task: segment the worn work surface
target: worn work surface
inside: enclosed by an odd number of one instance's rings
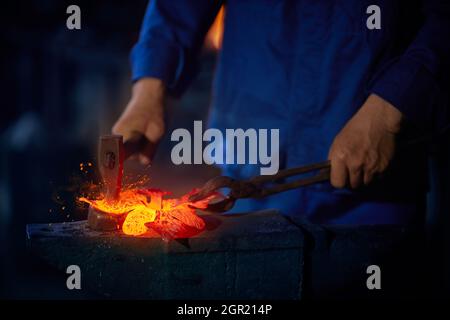
[[[170,299],[223,298],[283,298],[298,299],[301,295],[302,256],[303,236],[299,229],[274,212],[264,212],[255,214],[242,216],[206,216],[208,230],[193,238],[165,243],[157,234],[150,232],[144,237],[130,237],[117,232],[99,232],[90,230],[85,221],[53,225],[43,224],[27,226],[27,236],[29,248],[48,262],[63,270],[73,264],[80,266],[83,278],[82,282],[87,287],[106,296],[113,297]]]
[[[31,251],[62,271],[72,264],[80,266],[82,274],[82,287],[106,297],[119,298],[190,299],[299,299],[311,297],[369,297],[374,295],[383,296],[414,293],[413,289],[405,287],[405,283],[410,284],[411,275],[418,275],[414,262],[421,261],[421,248],[416,244],[414,234],[401,227],[392,226],[334,227],[312,225],[302,220],[283,217],[275,211],[266,211],[246,215],[204,216],[208,229],[194,238],[164,242],[157,234],[150,232],[143,237],[130,237],[117,232],[99,232],[90,230],[85,221],[52,225],[40,224],[27,226],[27,243]],[[379,264],[383,271],[383,290],[376,293],[367,290],[366,283],[367,276],[366,269],[371,264]]]

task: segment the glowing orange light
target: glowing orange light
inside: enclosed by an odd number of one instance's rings
[[[205,41],[205,47],[212,50],[216,51],[220,50],[222,43],[224,27],[224,23],[225,11],[224,6],[222,6],[208,32]]]
[[[206,208],[208,202],[219,195],[215,194],[203,200],[195,202],[189,202],[189,196],[197,190],[194,190],[180,198],[162,199],[168,192],[155,189],[129,189],[122,192],[118,200],[113,202],[108,202],[103,198],[96,200],[80,197],[79,200],[87,203],[96,209],[114,215],[124,215],[126,216],[122,226],[122,231],[128,235],[138,236],[144,234],[151,228],[160,234],[164,239],[183,238],[192,236],[202,231],[206,227],[203,219],[196,214],[195,208],[199,209]]]

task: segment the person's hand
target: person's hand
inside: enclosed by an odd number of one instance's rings
[[[367,185],[372,181],[374,176],[385,171],[392,159],[394,155],[396,143],[396,136],[400,129],[403,116],[400,111],[377,95],[372,94],[354,116],[349,120],[345,126],[335,138],[330,149],[328,158],[331,162],[331,169],[330,180],[332,185],[337,188],[342,188],[348,186],[356,188],[363,183]]]
[[[120,117],[113,127],[113,133],[122,135],[125,141],[137,139],[143,136],[146,138],[146,143],[142,145],[138,157],[141,163],[146,165],[150,163],[155,153],[158,144],[165,132],[164,108],[165,92],[165,87],[161,80],[153,78],[142,78],[133,85],[132,96],[128,104]]]

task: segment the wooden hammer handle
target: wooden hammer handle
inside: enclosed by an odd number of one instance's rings
[[[148,141],[145,136],[137,132],[132,135],[130,139],[128,139],[123,143],[124,153],[124,161],[132,155],[138,153],[143,150],[143,148],[147,145]]]

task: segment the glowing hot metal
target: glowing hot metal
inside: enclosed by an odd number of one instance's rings
[[[100,136],[98,156],[98,165],[104,187],[104,193],[98,197],[80,197],[79,200],[90,205],[88,221],[90,228],[97,230],[114,230],[121,229],[127,235],[139,236],[145,234],[150,227],[161,235],[163,239],[183,238],[190,237],[202,231],[205,227],[204,221],[197,215],[195,210],[206,208],[210,200],[217,197],[218,193],[212,195],[199,201],[190,201],[189,199],[197,190],[191,192],[180,198],[162,199],[171,192],[154,189],[128,188],[122,192],[123,161],[130,155],[136,152],[145,141],[143,137],[128,141],[124,144],[122,136],[116,135]]]

